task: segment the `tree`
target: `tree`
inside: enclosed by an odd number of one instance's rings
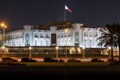
[[[119,47],[119,63],[120,61],[120,24],[118,23],[117,23],[113,25],[116,29],[117,42],[117,46]]]
[[[102,36],[97,39],[101,42],[98,43],[98,45],[103,45],[104,47],[108,47],[109,46],[111,47],[111,58],[113,63],[113,47],[117,47],[118,46],[118,42],[120,41],[120,38],[119,37],[120,37],[119,35],[120,35],[120,30],[119,30],[119,27],[120,27],[118,23],[113,23],[113,24],[106,24],[106,26],[105,27],[101,29]],[[119,26],[119,27],[118,26]],[[118,37],[119,36],[119,37]]]

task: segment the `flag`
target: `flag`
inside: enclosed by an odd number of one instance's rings
[[[68,5],[65,5],[65,10],[70,11],[68,12],[72,13],[72,10],[71,9],[66,6]]]

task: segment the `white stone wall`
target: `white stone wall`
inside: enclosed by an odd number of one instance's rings
[[[81,47],[84,46],[86,48],[96,48],[100,47],[96,45],[98,44],[97,38],[100,37],[101,33],[99,31],[100,28],[85,28],[84,29],[83,24],[77,23],[72,25],[72,28],[68,28],[67,27],[68,31],[66,34],[65,29],[57,29],[57,27],[56,26],[52,26],[51,25],[50,30],[42,30],[34,29],[34,30],[31,28],[35,26],[31,25],[25,25],[23,29],[10,32],[6,34],[7,38],[6,41],[6,45],[9,46],[51,46],[51,34],[54,33],[56,34],[56,43],[57,41],[56,45],[59,46],[77,46]],[[28,38],[25,37],[27,36]]]

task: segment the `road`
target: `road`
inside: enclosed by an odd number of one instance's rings
[[[119,78],[120,72],[120,65],[104,66],[67,66],[69,65],[61,66],[30,66],[14,65],[6,65],[4,66],[0,66],[0,79],[3,80],[7,80],[11,79],[18,80],[26,80],[30,79],[33,80],[37,79],[42,80],[56,80],[54,79],[59,80],[69,80],[73,79],[72,80],[80,79],[89,80],[87,79],[94,80],[114,80],[118,78]]]

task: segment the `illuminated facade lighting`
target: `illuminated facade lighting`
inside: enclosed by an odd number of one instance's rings
[[[52,41],[56,42],[55,43],[55,45],[60,46],[66,46],[66,34],[65,30],[66,28],[62,27],[64,28],[59,28],[59,25],[55,25],[49,26],[49,29],[45,29],[33,28],[36,26],[30,25],[25,25],[24,24],[23,29],[21,29],[14,31],[8,32],[6,35],[6,45],[9,46],[18,46],[16,47],[23,46],[50,46],[52,45]],[[101,46],[98,46],[98,42],[100,42],[96,39],[99,38],[101,35],[100,29],[102,28],[93,28],[83,27],[83,24],[79,23],[74,23],[69,27],[67,27],[68,31],[67,32],[67,46],[76,46],[80,47],[84,46],[86,48],[101,48]],[[50,35],[55,34],[55,37],[53,37]],[[63,26],[65,25],[60,25]]]

